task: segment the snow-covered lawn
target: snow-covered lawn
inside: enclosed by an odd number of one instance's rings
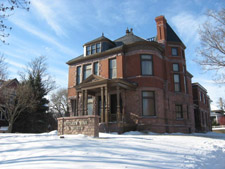
[[[108,169],[121,169],[125,168],[132,169],[138,169],[153,168],[162,169],[166,168],[177,169],[185,168],[204,169],[225,169],[225,134],[210,133],[204,134],[193,134],[189,135],[179,134],[162,135],[152,134],[151,133],[147,134],[136,132],[130,132],[122,135],[112,134],[106,134],[100,133],[100,138],[92,138],[81,135],[75,136],[71,136],[65,135],[65,139],[60,139],[56,132],[50,132],[52,133],[38,134],[0,134],[0,169],[69,169],[93,169],[97,168]]]

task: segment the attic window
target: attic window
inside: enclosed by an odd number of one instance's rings
[[[89,55],[97,53],[100,53],[101,51],[101,44],[99,43],[95,43],[97,44],[93,44],[86,47],[86,54]]]

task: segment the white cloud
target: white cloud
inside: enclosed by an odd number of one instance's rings
[[[59,22],[60,18],[60,17],[57,12],[57,11],[53,9],[51,5],[53,5],[48,1],[33,0],[31,4],[36,9],[38,17],[39,16],[40,16],[46,20],[47,24],[54,30],[57,35],[62,35],[66,36],[66,34],[64,30],[61,26]],[[61,10],[61,8],[58,8],[58,10]],[[56,7],[55,9],[57,9]],[[61,13],[63,13],[62,11]]]
[[[43,40],[54,45],[58,48],[64,53],[68,54],[69,55],[76,55],[76,53],[74,51],[67,47],[63,45],[56,40],[52,37],[42,32],[36,28],[36,27],[21,20],[13,19],[11,19],[11,23],[12,22],[19,27],[30,33]]]
[[[199,37],[198,30],[200,25],[205,21],[206,17],[202,15],[198,16],[187,12],[182,12],[175,15],[171,18],[172,24],[175,25],[176,30],[177,30],[179,35],[184,39],[185,43],[199,43],[200,38]]]
[[[13,66],[20,68],[25,68],[26,66],[25,65],[11,60],[6,58],[6,62]]]

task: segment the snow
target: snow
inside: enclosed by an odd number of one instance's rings
[[[180,134],[163,134],[134,132],[130,132],[120,135],[116,133],[106,134],[108,133],[100,133],[100,138],[94,138],[81,135],[64,135],[64,139],[57,136],[56,130],[49,133],[37,134],[0,134],[0,169],[70,169],[78,168],[79,169],[126,169],[144,169],[148,168],[167,169],[177,168],[208,169],[225,169],[225,134],[214,133],[212,132],[205,134]]]

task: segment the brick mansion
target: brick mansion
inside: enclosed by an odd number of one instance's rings
[[[211,130],[210,114],[210,99],[205,88],[198,83],[192,83],[192,79],[193,75],[187,71],[185,51],[186,47],[167,22],[164,16],[155,17],[157,33],[156,37],[144,39],[135,35],[132,29],[127,29],[125,35],[115,40],[111,40],[103,35],[83,45],[84,50],[83,54],[67,62],[69,66],[68,95],[70,106],[70,118],[83,117],[90,117],[99,118],[95,124],[100,132],[117,132],[121,133],[133,130],[143,131],[145,130],[160,133],[184,132],[182,133],[201,132],[206,132]],[[73,130],[69,126],[66,130]]]

